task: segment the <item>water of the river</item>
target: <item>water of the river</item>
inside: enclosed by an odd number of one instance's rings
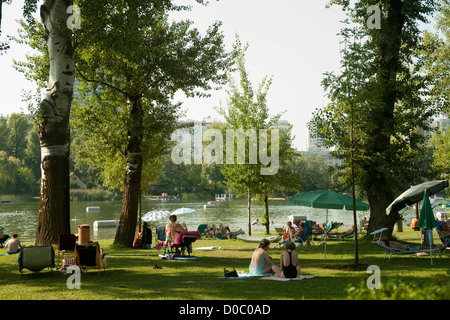
[[[234,200],[213,208],[203,208],[207,201],[197,202],[172,201],[168,202],[142,200],[142,215],[147,212],[159,208],[171,211],[184,207],[195,209],[196,212],[178,216],[178,223],[185,222],[189,230],[196,230],[201,223],[211,224],[224,224],[229,226],[232,231],[242,228],[246,233],[248,229],[247,203],[243,200]],[[90,240],[114,239],[115,234],[115,227],[102,227],[95,231],[92,224],[97,220],[114,220],[119,221],[121,212],[122,201],[96,202],[87,202],[73,201],[70,206],[71,214],[71,233],[77,233],[79,224],[90,224]],[[39,202],[12,202],[10,203],[0,203],[0,224],[4,229],[4,233],[8,234],[17,233],[22,241],[34,241],[37,226]],[[273,232],[275,227],[280,227],[286,224],[289,215],[307,216],[308,219],[321,223],[325,221],[325,210],[292,205],[288,200],[275,200],[270,202],[269,211],[269,219],[275,223],[270,227]],[[352,211],[329,210],[329,220],[343,222],[343,228],[350,228],[353,223]],[[252,202],[252,221],[259,219],[263,209],[262,203]],[[411,207],[402,211],[405,223],[409,224],[415,213]],[[264,232],[265,228],[261,226],[252,226],[252,233]],[[369,219],[369,212],[357,212],[358,222],[365,216]],[[93,212],[87,212],[85,207],[93,207],[99,206],[101,211]],[[169,219],[157,221],[156,225],[165,225]],[[155,223],[150,224],[154,232]]]

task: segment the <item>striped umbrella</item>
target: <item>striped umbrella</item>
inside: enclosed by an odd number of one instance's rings
[[[196,212],[196,210],[195,209],[187,208],[182,208],[178,209],[172,212],[172,215],[180,215],[190,213]]]
[[[169,211],[161,210],[156,210],[145,213],[142,217],[142,221],[149,222],[156,221],[167,218],[170,214],[170,212]]]

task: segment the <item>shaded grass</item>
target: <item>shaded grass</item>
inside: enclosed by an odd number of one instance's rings
[[[234,280],[221,278],[224,268],[248,271],[251,254],[258,244],[245,242],[238,240],[198,240],[193,245],[194,255],[199,257],[199,261],[187,261],[165,260],[158,257],[159,251],[152,249],[128,249],[112,246],[113,240],[100,241],[107,255],[107,268],[98,275],[96,268],[81,273],[81,290],[68,290],[66,283],[69,276],[56,271],[50,272],[45,269],[37,273],[25,270],[22,278],[19,273],[17,259],[19,255],[0,256],[0,285],[3,291],[10,293],[2,299],[35,300],[86,300],[144,299],[157,300],[281,300],[304,299],[346,299],[348,286],[359,286],[362,281],[366,281],[369,275],[366,271],[368,265],[378,265],[381,270],[381,282],[397,277],[402,279],[426,284],[438,277],[449,282],[448,270],[450,266],[449,251],[440,259],[433,259],[435,265],[431,266],[429,256],[414,258],[403,255],[393,255],[390,262],[384,258],[384,251],[366,239],[359,238],[359,262],[364,266],[358,270],[342,269],[341,265],[354,264],[354,240],[337,241],[333,240],[327,242],[327,261],[324,260],[324,245],[298,247],[302,274],[318,276],[312,279],[285,282],[264,280],[256,278]],[[420,243],[420,233],[409,231],[397,234],[397,239],[415,243]],[[275,264],[279,265],[279,255],[285,249],[270,249],[269,253],[273,258]],[[194,249],[203,246],[221,246],[221,250],[202,251]],[[156,264],[163,269],[153,269]],[[3,248],[0,253],[7,252]]]

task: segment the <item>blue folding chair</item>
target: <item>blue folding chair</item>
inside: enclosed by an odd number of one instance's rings
[[[311,238],[310,240],[310,237],[312,233],[312,229],[313,221],[311,220],[306,220],[305,223],[303,230],[300,236],[296,237],[293,241],[299,243],[299,245],[304,245],[302,244],[308,241],[308,240],[312,243],[313,243]],[[281,242],[274,246],[278,246],[283,245],[289,242],[291,242],[291,240],[286,240],[282,242]]]
[[[295,242],[299,242],[301,246],[302,244],[308,241],[312,242],[312,238],[311,240],[310,237],[312,233],[312,229],[313,221],[311,220],[306,220],[305,223],[302,233],[300,236],[294,239]]]

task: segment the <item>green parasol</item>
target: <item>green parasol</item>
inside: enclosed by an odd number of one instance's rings
[[[328,221],[328,209],[334,209],[343,210],[343,209],[351,211],[353,210],[353,198],[349,196],[328,190],[318,190],[316,191],[311,191],[296,195],[291,199],[291,203],[298,205],[309,207],[326,209],[326,221]],[[367,204],[355,198],[355,204],[356,210],[361,211],[366,211],[371,207]],[[325,232],[325,254],[324,258],[326,261],[326,240],[327,236]],[[357,226],[355,226],[355,232],[357,232]]]
[[[435,227],[436,227],[436,224],[431,204],[428,195],[428,190],[425,190],[424,193],[422,206],[419,217],[418,226],[423,229],[427,230],[428,231],[424,233],[428,238],[428,242],[430,245],[430,250],[431,251],[432,239],[433,235],[431,230]],[[433,264],[431,252],[430,252],[431,262],[431,264]]]

